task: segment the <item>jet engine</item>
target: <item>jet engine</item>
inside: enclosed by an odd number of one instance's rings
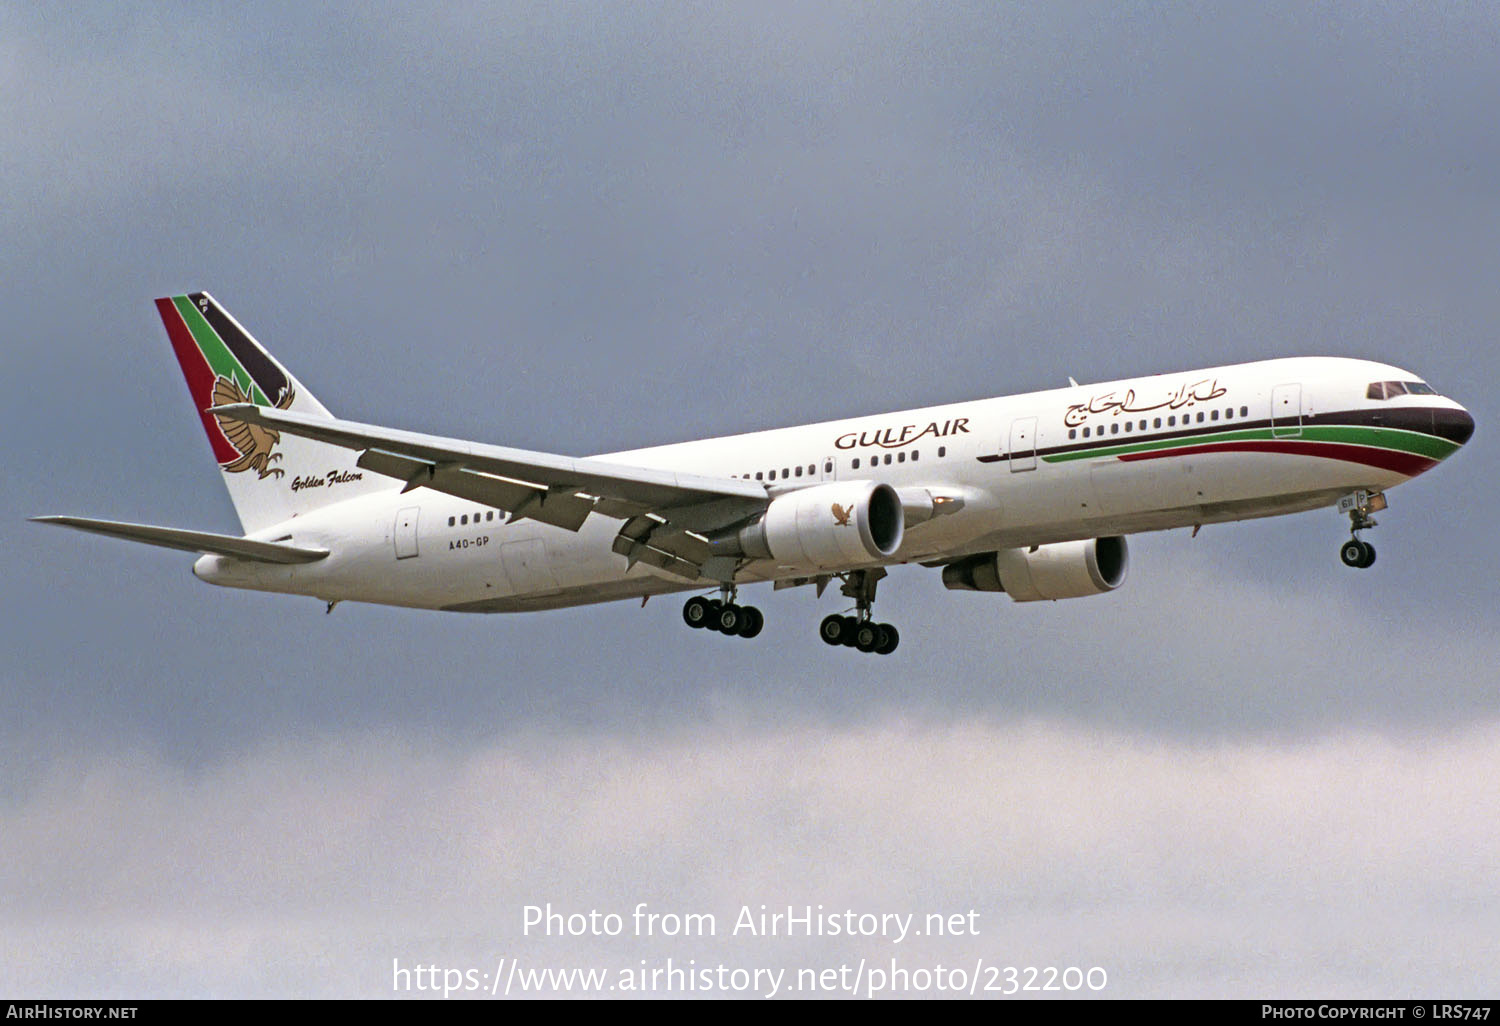
[[[1128,550],[1124,537],[1107,537],[1098,539],[1064,542],[1027,548],[1007,549],[972,557],[944,567],[942,574],[944,586],[953,590],[1004,591],[1016,602],[1084,597],[1114,590],[1124,581],[1128,563]]]
[[[900,548],[904,532],[904,514],[900,498],[890,485],[868,481],[825,483],[776,496],[760,519],[736,532],[737,548],[751,558],[772,559],[784,565],[834,570],[889,558]]]

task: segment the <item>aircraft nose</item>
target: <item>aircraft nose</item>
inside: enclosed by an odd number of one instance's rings
[[[1443,411],[1443,415],[1435,418],[1434,427],[1440,435],[1460,445],[1467,443],[1474,431],[1474,420],[1467,410],[1460,407],[1450,411]]]

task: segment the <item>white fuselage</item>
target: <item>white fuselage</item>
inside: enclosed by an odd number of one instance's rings
[[[900,550],[882,563],[947,562],[973,553],[1288,513],[1327,506],[1354,490],[1382,491],[1429,468],[1462,444],[1441,434],[1445,410],[1462,416],[1462,406],[1432,393],[1370,398],[1373,382],[1418,382],[1417,375],[1383,364],[1340,358],[1293,358],[1080,386],[607,454],[612,463],[762,482],[769,496],[827,481],[871,480],[888,484],[920,506],[937,499],[944,515],[908,519]],[[557,607],[711,587],[628,561],[610,550],[621,521],[594,513],[577,533],[527,519],[506,523],[506,513],[421,487],[404,493],[396,480],[389,488],[311,511],[251,537],[327,549],[326,560],[279,567],[212,555],[199,559],[194,573],[217,584],[403,606],[501,612]],[[807,577],[817,570],[765,559],[746,562],[735,574],[736,583]]]

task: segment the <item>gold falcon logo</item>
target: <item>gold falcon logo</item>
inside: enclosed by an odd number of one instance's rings
[[[272,452],[280,440],[280,433],[269,428],[214,416],[225,437],[241,455],[237,459],[220,465],[227,472],[240,472],[253,468],[261,479],[271,476],[282,477],[285,471],[268,465],[282,458],[281,454]],[[220,376],[216,380],[212,395],[213,405],[243,404],[253,400],[232,378]],[[283,410],[291,406],[293,391],[289,386],[280,395],[275,408]]]

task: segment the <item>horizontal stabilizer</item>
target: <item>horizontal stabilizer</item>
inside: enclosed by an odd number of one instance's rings
[[[315,562],[329,555],[326,549],[298,547],[283,543],[252,540],[235,536],[146,525],[66,516],[44,516],[31,518],[35,522],[55,524],[80,530],[183,551],[208,553],[242,559],[280,564],[293,564]]]

